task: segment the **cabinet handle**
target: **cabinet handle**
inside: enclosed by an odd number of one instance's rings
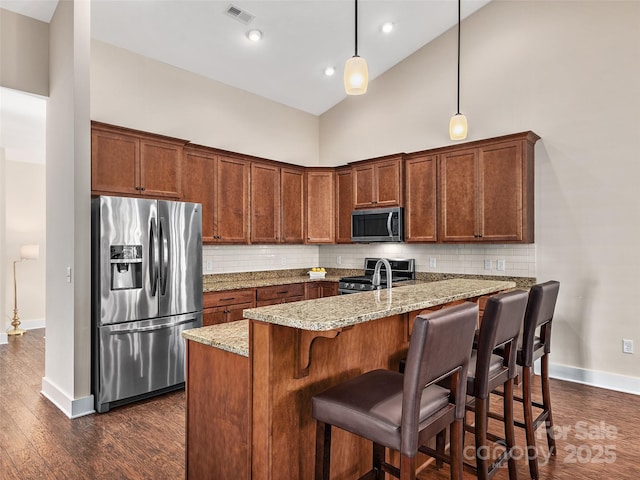
[[[226,314],[230,313],[230,310],[226,310],[222,313],[226,313]]]
[[[235,299],[235,297],[231,297],[229,298],[224,298],[220,300],[222,301],[230,301]]]
[[[140,191],[144,191],[147,189],[144,187],[139,188],[142,190]]]

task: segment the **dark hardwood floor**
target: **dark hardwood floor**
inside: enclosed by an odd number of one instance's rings
[[[0,480],[24,479],[128,479],[184,479],[184,442],[185,396],[182,390],[131,405],[117,408],[106,414],[96,414],[70,420],[40,394],[41,380],[44,374],[44,330],[31,330],[24,337],[10,338],[9,344],[0,346]],[[640,398],[636,396],[555,380],[552,384],[552,397],[556,427],[559,431],[557,456],[541,463],[540,478],[554,480],[636,479],[640,477]],[[419,474],[420,479],[449,479],[447,466],[438,471],[430,464]],[[520,479],[529,479],[526,461],[522,459],[518,461]],[[546,444],[542,436],[538,444],[542,455],[548,455]],[[508,480],[508,475],[505,467],[494,478],[498,480]],[[516,429],[518,445],[524,445],[523,431]],[[521,411],[516,404],[516,411],[521,417]]]

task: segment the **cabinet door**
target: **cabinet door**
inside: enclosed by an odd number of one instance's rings
[[[181,180],[182,166],[182,145],[178,145],[146,139],[140,139],[140,187],[143,195],[147,196],[180,199],[182,195],[182,184]]]
[[[327,244],[333,243],[335,238],[334,201],[335,197],[334,192],[334,184],[335,186],[334,174],[332,170],[307,170],[306,175],[306,242],[320,244],[322,243]]]
[[[140,174],[139,154],[140,144],[136,137],[122,134],[103,131],[96,128],[92,129],[91,154],[91,187],[93,192],[132,195],[140,195]]]
[[[433,242],[437,241],[436,178],[436,155],[426,155],[408,159],[405,164],[405,241],[410,242]]]
[[[299,169],[281,168],[281,232],[280,239],[282,243],[304,243],[304,170]]]
[[[368,208],[374,206],[376,202],[375,187],[375,169],[373,164],[369,163],[369,164],[357,166],[352,169],[353,178],[354,200],[354,208]]]
[[[251,243],[278,243],[280,236],[280,168],[269,164],[251,163]]]
[[[379,162],[375,164],[375,189],[374,194],[375,196],[374,203],[376,207],[392,207],[401,205],[401,179],[402,163],[400,159],[388,160],[390,161]]]
[[[466,149],[442,154],[439,158],[439,195],[440,199],[439,240],[443,242],[476,242],[479,236],[478,211],[477,207],[478,201],[478,188],[477,149]]]
[[[248,243],[249,193],[249,163],[243,160],[219,155],[216,162],[214,194],[214,240],[219,243]]]
[[[198,152],[194,150],[186,150],[184,155],[182,181],[183,201],[202,204],[202,237],[203,243],[210,243],[214,242],[214,230],[213,226],[214,206],[214,181],[215,163],[216,159],[215,155]]]
[[[480,230],[483,241],[499,242],[504,241],[523,241],[523,161],[522,142],[513,141],[479,148],[479,183],[480,187],[479,196],[480,200],[479,204],[481,224]]]
[[[354,208],[353,183],[351,168],[347,167],[348,168],[336,170],[336,192],[335,196],[336,226],[336,243],[351,243],[351,214]]]

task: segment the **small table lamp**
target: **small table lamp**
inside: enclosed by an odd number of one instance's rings
[[[20,260],[13,261],[14,290],[14,312],[11,324],[14,328],[8,331],[6,335],[23,335],[27,331],[18,328],[21,322],[19,320],[17,302],[17,292],[16,269],[16,263],[20,262],[23,260],[35,259],[39,258],[39,245],[22,245],[20,251]]]

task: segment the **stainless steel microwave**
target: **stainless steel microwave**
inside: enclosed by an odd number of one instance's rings
[[[401,242],[404,240],[403,217],[403,208],[399,207],[392,208],[383,208],[352,211],[352,242]]]

